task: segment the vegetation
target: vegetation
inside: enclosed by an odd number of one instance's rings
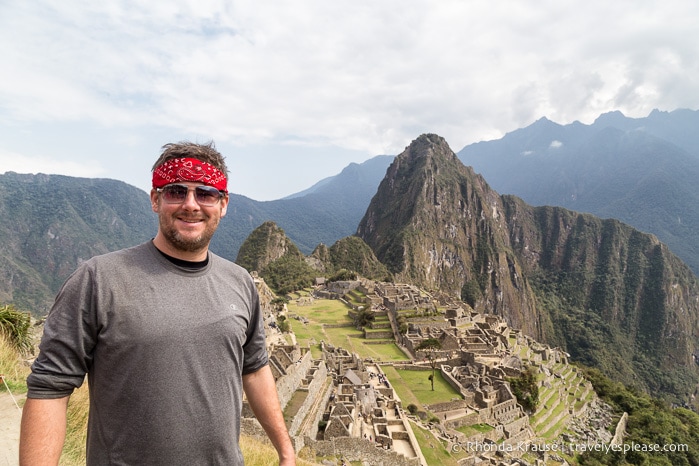
[[[374,253],[368,245],[360,238],[356,236],[348,236],[337,241],[329,248],[329,252],[332,268],[341,270],[343,269],[356,272],[365,277],[381,281],[389,281],[391,278],[387,269],[376,257]]]
[[[254,230],[241,246],[236,262],[249,271],[257,271],[271,289],[278,295],[282,295],[311,286],[319,273],[309,265],[300,251],[286,236],[283,230],[273,222],[267,221]]]
[[[326,276],[328,281],[355,280],[359,274],[372,279],[386,279],[390,278],[385,268],[377,259],[369,247],[359,237],[349,237],[339,240],[329,248],[319,245],[313,252],[311,260],[319,269],[314,268],[296,246],[274,222],[267,221],[253,231],[241,246],[236,262],[249,271],[257,271],[275,293],[283,295],[312,285],[316,277]]]
[[[612,465],[642,465],[695,466],[699,465],[699,414],[684,408],[670,408],[661,401],[635,389],[627,387],[606,377],[598,369],[586,368],[583,373],[590,380],[599,396],[613,407],[619,417],[624,411],[629,415],[624,441],[625,445],[651,446],[656,445],[669,451],[629,451],[625,455],[621,452],[586,452],[579,457],[580,464],[585,466]]]
[[[21,352],[25,352],[31,349],[32,344],[30,331],[31,315],[27,312],[22,312],[16,309],[14,305],[4,305],[0,307],[0,333],[8,337],[10,342]]]
[[[60,286],[77,265],[80,259],[135,245],[152,238],[157,227],[157,217],[151,212],[149,196],[142,190],[116,180],[76,178],[58,175],[23,175],[10,172],[0,176],[0,214],[3,220],[0,224],[0,242],[3,246],[0,259],[14,278],[0,284],[1,295],[12,296],[12,303],[38,317],[47,313]]]
[[[282,296],[280,297],[275,297],[270,303],[275,309],[275,310],[279,312],[279,311],[283,310],[284,307],[289,301],[288,297]]]
[[[648,324],[643,321],[655,322],[659,315],[663,315],[663,303],[657,304],[651,309],[634,308],[637,302],[644,301],[633,296],[649,296],[648,302],[656,302],[650,297],[651,291],[641,291],[643,273],[652,273],[650,270],[643,272],[641,267],[632,263],[627,270],[625,279],[618,271],[608,271],[598,274],[586,274],[582,272],[539,273],[532,276],[531,282],[542,312],[542,320],[547,328],[547,343],[561,347],[571,354],[572,360],[587,366],[599,368],[602,372],[620,382],[663,398],[667,402],[681,404],[686,401],[681,396],[693,392],[699,378],[693,368],[675,364],[667,364],[667,354],[671,351],[656,334],[662,323]],[[605,296],[615,296],[626,303],[621,309],[613,307]],[[630,288],[627,296],[622,298],[618,290],[623,286]],[[586,296],[584,289],[594,287],[596,292]],[[662,282],[661,278],[646,278],[650,282]],[[586,307],[594,302],[597,308]]]
[[[375,320],[375,316],[374,312],[370,309],[365,308],[358,311],[354,314],[354,322],[358,329],[359,328],[366,326]]]
[[[430,381],[425,376],[427,371],[420,371],[404,369],[400,369],[390,366],[383,366],[382,368],[394,389],[403,403],[414,404],[424,410],[426,405],[450,401],[454,398],[461,398],[460,393],[453,388],[442,376],[441,372],[437,372],[433,380],[437,390],[432,390]]]
[[[66,438],[60,463],[63,466],[73,466],[84,465],[86,460],[86,454],[87,424],[89,412],[89,390],[86,382],[80,388],[74,391],[70,398],[67,411],[67,423]]]
[[[328,279],[329,282],[342,281],[351,281],[357,279],[357,273],[343,268],[331,275]]]
[[[441,349],[441,345],[440,341],[434,338],[427,338],[421,342],[415,349],[426,353],[431,365],[432,372],[428,379],[429,379],[431,383],[431,388],[434,392],[434,383],[436,367],[436,353]]]
[[[530,413],[536,412],[539,400],[539,390],[537,382],[537,372],[530,366],[523,371],[519,377],[513,378],[507,378],[512,390],[519,403],[524,409]]]
[[[20,363],[21,355],[16,345],[12,342],[6,333],[0,331],[0,374],[4,376],[4,381],[13,393],[22,393],[26,392],[26,385],[25,381],[29,371],[28,367]],[[0,382],[0,392],[5,391],[4,383]]]
[[[482,299],[482,293],[481,288],[478,281],[472,279],[466,282],[463,286],[461,290],[461,300],[473,307],[474,307],[479,300]]]
[[[297,341],[302,346],[310,346],[314,358],[321,358],[319,346],[321,340],[336,346],[358,354],[361,358],[370,358],[387,361],[403,361],[409,358],[398,348],[393,340],[365,340],[363,331],[357,330],[354,322],[348,314],[349,308],[338,300],[315,299],[311,304],[299,305],[292,300],[288,305],[289,315],[305,319],[305,321],[291,319],[291,325]]]
[[[276,320],[276,324],[279,330],[283,333],[288,333],[291,331],[291,327],[289,322],[286,316],[283,315],[279,315]]]
[[[419,446],[428,465],[458,466],[457,458],[451,453],[447,449],[443,443],[438,439],[434,435],[430,430],[424,429],[415,423],[410,422],[411,427],[416,437]]]
[[[289,254],[282,257],[272,262],[265,267],[260,274],[265,280],[269,287],[277,294],[285,294],[311,286],[318,272],[312,268],[305,262],[303,258]]]

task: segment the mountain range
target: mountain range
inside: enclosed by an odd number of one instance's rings
[[[617,379],[680,403],[692,403],[699,378],[699,323],[696,275],[663,242],[660,233],[646,234],[618,220],[575,211],[546,202],[534,203],[511,194],[502,195],[489,185],[489,176],[519,187],[538,184],[540,190],[592,206],[624,205],[640,218],[664,215],[666,209],[685,227],[693,221],[694,205],[684,205],[692,199],[695,154],[691,138],[664,119],[686,113],[653,113],[648,118],[664,121],[665,134],[636,123],[631,129],[608,126],[604,121],[631,124],[622,114],[603,115],[590,127],[577,123],[563,127],[544,119],[499,140],[466,147],[456,155],[438,135],[421,135],[399,156],[380,156],[362,164],[354,164],[294,197],[261,203],[232,193],[230,208],[213,240],[212,251],[234,261],[242,244],[257,227],[272,219],[304,255],[315,251],[309,263],[321,264],[326,256],[337,258],[325,270],[335,270],[342,264],[376,264],[377,258],[395,279],[457,295],[476,310],[502,315],[511,325],[544,342],[565,348],[574,359],[600,368]],[[84,258],[139,243],[155,235],[156,221],[146,193],[119,181],[47,175],[21,175],[12,172],[0,176],[0,212],[5,220],[0,227],[0,303],[12,302],[39,315],[45,314],[60,284]],[[354,240],[330,250],[323,246],[354,235],[368,245],[373,256],[350,260],[346,251],[368,251]],[[684,135],[676,144],[665,140],[674,131]],[[674,236],[691,235],[695,230],[681,227]],[[246,260],[256,264],[256,258],[246,252]]]
[[[576,211],[593,213],[597,217],[618,219],[642,231],[652,233],[665,243],[698,274],[699,267],[699,185],[699,111],[679,109],[672,112],[653,111],[646,118],[628,118],[619,112],[604,113],[589,126],[577,122],[567,125],[560,125],[543,118],[528,127],[514,131],[497,140],[469,145],[457,153],[459,159],[485,177],[490,185],[500,193],[517,195],[530,204],[560,206]]]
[[[516,195],[532,205],[562,206],[575,211],[591,213],[602,218],[616,218],[642,231],[654,234],[698,274],[699,267],[699,182],[699,111],[680,109],[671,112],[653,111],[645,118],[630,118],[617,111],[601,115],[590,126],[577,122],[563,126],[543,118],[526,127],[507,134],[501,139],[470,144],[457,152],[457,156],[465,165],[473,167],[499,193]],[[308,189],[289,197],[275,201],[259,202],[239,196],[232,197],[233,213],[224,220],[230,233],[216,247],[220,250],[237,250],[250,232],[267,219],[273,219],[305,254],[310,254],[318,243],[332,244],[342,237],[353,234],[394,157],[382,154],[361,164],[351,164],[338,175],[324,179]]]

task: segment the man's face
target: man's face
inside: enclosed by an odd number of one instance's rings
[[[190,189],[182,203],[168,203],[163,198],[164,194],[151,190],[151,198],[153,211],[159,215],[159,234],[167,244],[170,253],[175,252],[197,253],[207,249],[210,241],[219,224],[220,220],[227,213],[228,196],[222,197],[215,205],[209,206],[201,205],[197,202],[194,190]],[[203,186],[202,183],[190,182],[180,182],[176,184],[190,187]]]

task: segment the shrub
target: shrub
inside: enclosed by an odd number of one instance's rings
[[[537,408],[539,400],[539,391],[536,379],[536,374],[532,367],[528,367],[518,378],[508,378],[513,393],[522,407],[529,412],[534,412]]]
[[[5,305],[0,308],[0,329],[5,335],[9,337],[10,342],[21,352],[26,352],[31,350],[32,345],[31,341],[30,328],[31,318],[30,313],[17,310],[13,305]]]

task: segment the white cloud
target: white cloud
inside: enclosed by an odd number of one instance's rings
[[[38,174],[36,173],[53,174],[60,174],[77,177],[86,177],[90,178],[105,177],[106,173],[105,169],[96,162],[76,162],[57,159],[50,156],[38,156],[32,157],[21,154],[5,152],[0,152],[0,167],[2,167],[3,173],[12,172]]]
[[[201,135],[235,147],[337,147],[370,155],[399,152],[423,131],[444,135],[454,150],[479,140],[496,138],[543,116],[562,124],[578,120],[588,124],[602,112],[618,109],[630,116],[645,116],[654,108],[668,111],[678,107],[699,108],[699,39],[695,24],[699,17],[699,3],[676,0],[653,2],[591,0],[584,5],[567,1],[397,1],[226,1],[222,0],[170,1],[107,0],[103,2],[37,0],[30,2],[3,2],[0,6],[0,48],[6,72],[0,74],[0,125],[70,123],[95,125],[148,139],[151,127],[166,128],[172,133]],[[5,150],[20,152],[22,148],[5,146]]]
[[[551,142],[549,146],[550,149],[557,149],[563,146],[563,144],[561,141],[555,140]]]

